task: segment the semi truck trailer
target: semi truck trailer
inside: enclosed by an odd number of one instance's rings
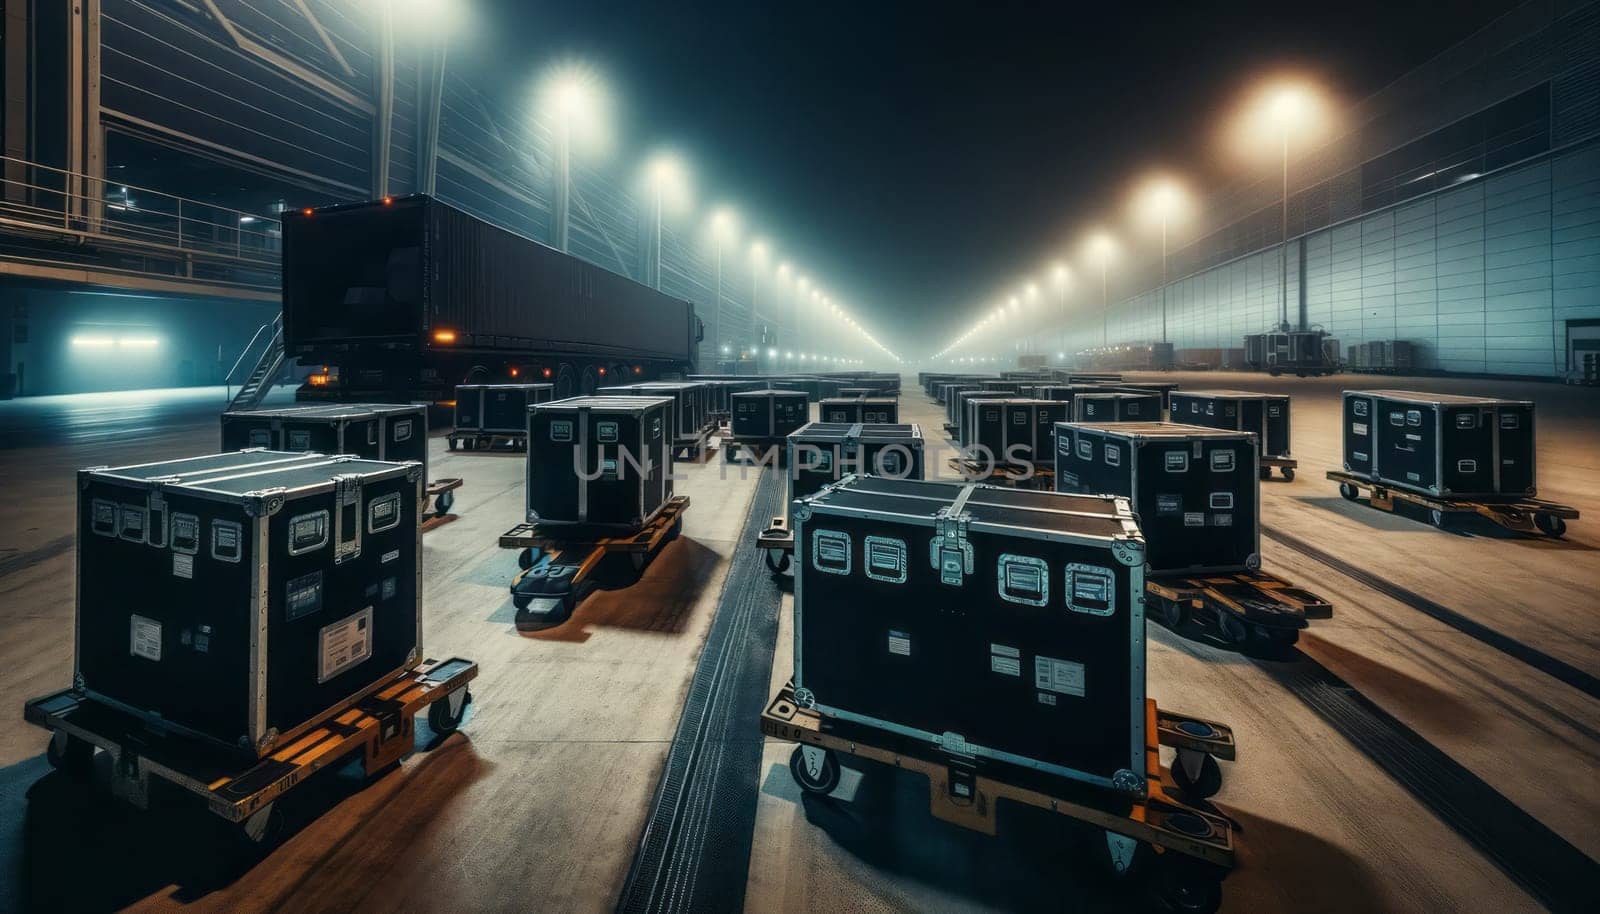
[[[448,403],[457,384],[523,381],[552,383],[556,399],[590,393],[602,386],[680,376],[692,372],[703,327],[691,304],[512,232],[495,226],[423,194],[286,212],[283,219],[283,329],[286,355],[314,369],[297,394],[302,400],[391,400]]]

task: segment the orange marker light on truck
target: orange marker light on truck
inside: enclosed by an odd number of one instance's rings
[[[543,377],[548,378],[552,376],[552,370],[549,368],[544,368],[542,372]]]
[[[510,376],[514,378],[519,376],[520,372],[517,367],[513,366],[510,370]]]
[[[433,333],[434,342],[446,344],[455,342],[456,338],[456,334],[454,330],[440,329]]]

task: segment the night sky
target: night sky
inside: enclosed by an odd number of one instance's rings
[[[1345,98],[1359,100],[1483,26],[1515,3],[1486,0],[1446,3],[1232,3],[900,5],[818,2],[779,5],[757,2],[634,3],[459,0],[475,9],[474,43],[497,74],[534,74],[557,59],[586,60],[604,75],[620,131],[612,168],[632,167],[647,150],[665,142],[684,151],[694,171],[697,211],[726,200],[775,241],[777,249],[852,303],[879,338],[913,356],[940,347],[1007,284],[1066,251],[1097,218],[1121,229],[1130,182],[1152,166],[1168,166],[1203,184],[1229,175],[1215,150],[1219,110],[1236,101],[1257,73],[1286,65],[1312,70]],[[526,90],[508,80],[508,102]]]

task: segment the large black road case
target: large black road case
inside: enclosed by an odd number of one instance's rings
[[[428,451],[427,406],[420,404],[311,404],[254,410],[226,411],[221,416],[222,450],[261,448],[284,451],[351,455],[373,460],[421,462],[426,470]]]
[[[816,422],[805,425],[788,436],[789,501],[811,494],[849,475],[872,475],[892,478],[921,480],[926,472],[921,428],[915,424],[851,424]]]
[[[554,399],[554,385],[549,383],[505,383],[501,384],[463,384],[456,387],[454,414],[454,427],[457,432],[476,432],[488,435],[523,435],[526,431],[527,411],[530,406]]]
[[[1147,543],[1151,574],[1241,571],[1259,569],[1259,485],[1256,447],[1251,434],[1162,422],[1131,423],[1064,423],[1057,426],[1055,486],[1061,492],[1108,493],[1130,499]]]
[[[964,448],[985,448],[993,460],[1008,463],[1052,463],[1054,459],[1054,424],[1070,419],[1070,404],[1062,401],[1023,398],[989,399],[974,399],[966,400],[967,416],[961,426],[963,435],[960,442]]]
[[[1464,497],[1523,497],[1536,495],[1534,407],[1533,402],[1390,390],[1344,392],[1343,450],[1345,470],[1362,478],[1433,495]]]
[[[792,505],[795,533],[795,696],[801,704],[829,716],[920,740],[949,759],[954,780],[978,771],[1022,777],[1056,776],[1138,794],[1146,787],[1145,702],[1144,543],[1125,500],[964,484],[852,477]]]
[[[675,442],[689,443],[701,440],[709,422],[707,389],[702,382],[654,382],[599,388],[596,397],[627,397],[668,398],[673,401],[668,425]]]
[[[270,451],[243,452],[79,472],[75,685],[90,697],[147,719],[155,727],[185,733],[253,757],[345,708],[421,658],[421,547],[419,513],[424,484],[421,465]]]
[[[731,396],[732,414],[730,429],[733,438],[743,441],[759,441],[780,439],[806,424],[809,418],[809,400],[805,392],[797,390],[759,390],[735,393]]]
[[[1077,395],[1073,402],[1073,420],[1081,422],[1158,422],[1162,420],[1162,399],[1159,393],[1098,392]]]
[[[1171,394],[1179,388],[1179,383],[1167,381],[1120,381],[1106,383],[1104,389],[1114,391],[1137,393],[1155,393],[1161,395],[1163,408],[1169,406]]]
[[[892,424],[898,422],[898,399],[890,397],[856,397],[848,398],[832,397],[821,400],[819,404],[819,419],[824,422],[843,423]]]
[[[966,393],[981,392],[983,388],[971,383],[950,384],[942,388],[942,397],[940,402],[944,404],[946,411],[946,424],[952,428],[957,427],[961,424],[964,408],[961,404],[961,395]]]
[[[673,400],[666,397],[595,396],[564,399],[534,406],[529,412],[526,478],[526,520],[531,524],[602,530],[637,530],[650,522],[672,496],[672,444],[670,432]]]
[[[1208,427],[1248,431],[1257,434],[1263,457],[1290,457],[1290,396],[1285,394],[1268,394],[1230,390],[1201,390],[1197,391],[1175,391],[1170,396],[1170,418],[1174,422]]]

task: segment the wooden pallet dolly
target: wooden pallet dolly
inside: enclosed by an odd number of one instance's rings
[[[499,537],[500,548],[517,550],[520,570],[511,582],[510,593],[517,612],[516,624],[519,629],[535,630],[561,624],[568,620],[579,602],[595,587],[594,573],[605,558],[615,553],[626,554],[635,574],[640,574],[661,549],[681,533],[684,512],[690,504],[690,497],[680,494],[671,498],[648,524],[636,533],[588,539],[564,539],[559,532],[544,533],[536,524],[521,523]]]
[[[1294,481],[1299,460],[1291,457],[1262,455],[1258,457],[1259,469],[1259,479],[1264,480],[1270,479],[1274,468],[1278,469],[1281,476],[1285,481]]]
[[[315,772],[348,761],[358,753],[366,777],[376,777],[415,749],[415,717],[425,712],[430,728],[441,737],[459,728],[471,699],[468,683],[478,675],[476,662],[455,658],[441,661],[429,660],[397,676],[319,726],[276,747],[266,756],[249,763],[192,737],[153,729],[143,719],[68,689],[30,700],[24,706],[24,720],[52,732],[46,756],[51,765],[69,775],[86,778],[91,774],[96,750],[111,755],[111,793],[147,810],[152,779],[163,781],[203,801],[210,811],[237,827],[243,848],[262,855],[287,835],[280,799]]]
[[[1343,471],[1329,470],[1326,475],[1328,479],[1338,482],[1340,494],[1347,500],[1358,501],[1364,498],[1373,508],[1393,513],[1397,502],[1408,503],[1428,511],[1431,524],[1441,529],[1447,529],[1454,515],[1476,514],[1512,531],[1528,534],[1540,533],[1553,538],[1560,538],[1566,533],[1567,521],[1578,519],[1580,515],[1576,508],[1536,498],[1525,497],[1500,500],[1478,500],[1426,495],[1373,482]]]
[[[428,483],[425,492],[425,514],[432,517],[440,517],[448,514],[453,505],[454,491],[463,485],[464,479],[457,477],[444,477]]]
[[[1054,469],[1050,467],[1025,464],[995,462],[991,463],[957,456],[949,458],[946,465],[966,482],[982,482],[1019,488],[1050,491],[1054,489]]]
[[[1252,643],[1259,648],[1283,648],[1293,645],[1310,620],[1332,618],[1332,605],[1327,600],[1261,569],[1242,572],[1182,577],[1146,577],[1147,613],[1175,631],[1192,620],[1207,625],[1232,646],[1241,647]]]
[[[1156,887],[1165,901],[1184,900],[1174,910],[1207,914],[1221,903],[1221,881],[1236,862],[1231,821],[1197,804],[1221,788],[1220,760],[1234,760],[1237,749],[1231,729],[1224,724],[1162,712],[1153,700],[1146,701],[1147,786],[1143,798],[1086,789],[1050,790],[1049,781],[1027,784],[998,780],[965,765],[954,765],[920,742],[885,731],[826,718],[797,702],[791,681],[780,689],[760,718],[764,736],[798,744],[790,758],[790,772],[803,791],[820,796],[830,795],[840,784],[839,755],[849,755],[927,776],[933,817],[991,836],[997,834],[996,801],[1004,800],[1045,809],[1103,829],[1111,871],[1118,876],[1128,873],[1137,861],[1153,853],[1158,859]],[[1172,769],[1160,766],[1160,745],[1178,751]]]

